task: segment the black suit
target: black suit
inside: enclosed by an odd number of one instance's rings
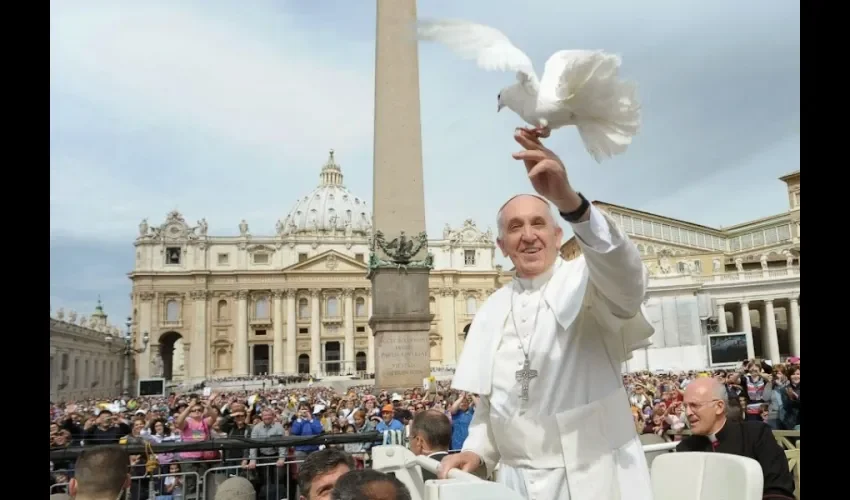
[[[443,451],[439,452],[434,452],[427,457],[440,462],[448,455],[458,453],[458,451]],[[487,473],[486,466],[483,465],[476,470],[472,474],[482,479],[487,479]],[[435,475],[424,469],[422,469],[423,482],[433,479],[438,479]]]
[[[442,451],[436,452],[426,456],[439,462],[444,458],[449,455],[449,451]],[[438,479],[436,475],[427,470],[426,471],[423,467],[422,472],[423,482],[425,481]]]
[[[737,455],[754,459],[761,465],[764,476],[764,497],[779,499],[783,498],[794,499],[794,484],[785,453],[775,439],[769,426],[762,422],[752,421],[735,421],[727,420],[726,424],[715,436],[718,442],[717,446],[714,450],[711,442],[708,437],[704,436],[691,435],[682,440],[676,448],[676,452],[709,452],[713,451]]]

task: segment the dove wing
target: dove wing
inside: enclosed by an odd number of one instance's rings
[[[523,51],[518,48],[501,32],[494,28],[483,25],[460,20],[423,20],[418,23],[418,36],[420,40],[434,41],[444,44],[463,59],[474,60],[480,68],[490,71],[516,71],[518,80],[532,86],[536,92],[539,83],[537,76],[534,71],[532,61]]]
[[[588,152],[598,161],[624,152],[640,129],[640,108],[634,83],[619,79],[620,57],[597,50],[565,50],[554,53],[546,62],[538,94],[538,108],[551,109],[549,121],[553,128],[569,124],[576,125]]]

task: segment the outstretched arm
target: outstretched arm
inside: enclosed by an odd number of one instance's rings
[[[636,245],[598,208],[591,206],[588,210],[587,220],[571,224],[588,267],[590,281],[614,314],[622,318],[630,318],[639,312],[640,306],[645,296],[647,280],[647,272]]]
[[[561,214],[572,226],[587,263],[591,282],[615,315],[624,318],[631,318],[638,312],[644,297],[646,285],[646,271],[636,247],[600,210],[590,205],[570,184],[564,164],[558,156],[542,144],[537,134],[524,130],[517,130],[515,140],[526,149],[514,154],[514,158],[523,161],[532,185],[537,192],[555,205]]]

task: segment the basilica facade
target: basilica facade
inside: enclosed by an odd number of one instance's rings
[[[778,362],[789,356],[800,356],[800,170],[781,177],[788,201],[788,211],[722,228],[714,228],[600,201],[593,204],[607,213],[638,246],[649,274],[648,294],[645,302],[646,312],[655,329],[651,347],[635,353],[624,369],[631,371],[645,369],[700,369],[710,365],[707,336],[713,333],[742,333],[746,335],[747,358],[758,357]],[[574,238],[562,245],[562,256],[570,260],[580,255],[580,248]]]
[[[134,332],[149,332],[151,347],[136,357],[137,376],[185,380],[257,374],[306,374],[319,375],[373,373],[373,339],[368,322],[371,311],[371,283],[368,279],[372,216],[366,201],[346,189],[341,168],[331,152],[325,165],[321,167],[318,186],[295,202],[292,210],[273,227],[254,232],[246,219],[239,224],[239,236],[209,235],[205,218],[189,225],[182,214],[174,210],[160,223],[141,222],[135,244],[135,264],[131,273]],[[509,278],[495,262],[496,244],[491,230],[482,230],[470,219],[455,227],[446,227],[439,237],[428,239],[434,266],[430,276],[432,325],[430,335],[432,366],[454,366],[463,347],[464,335],[479,305]]]

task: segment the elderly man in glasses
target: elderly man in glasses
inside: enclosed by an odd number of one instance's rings
[[[676,448],[677,452],[714,452],[734,454],[754,459],[760,463],[764,476],[764,497],[774,500],[794,500],[794,482],[784,452],[775,439],[769,426],[761,421],[736,421],[727,418],[728,394],[726,387],[713,378],[699,378],[690,383],[685,391],[683,404],[692,435],[682,440]]]

